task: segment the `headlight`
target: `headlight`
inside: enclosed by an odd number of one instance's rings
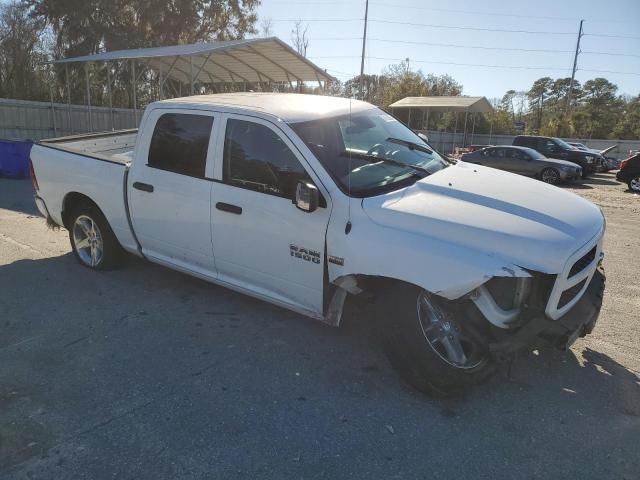
[[[584,156],[585,160],[589,163],[593,163],[595,159],[593,156]]]
[[[574,168],[570,166],[560,166],[561,170],[566,171],[570,171]]]

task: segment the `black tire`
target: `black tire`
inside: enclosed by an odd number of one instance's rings
[[[85,267],[96,270],[108,270],[113,269],[120,265],[124,252],[108,222],[98,207],[91,203],[87,202],[74,207],[69,216],[69,221],[68,225],[70,242],[72,247],[73,252],[78,262]],[[96,235],[100,240],[102,247],[100,256],[96,258],[96,262],[88,262],[86,253],[87,247],[79,248],[77,244],[78,237],[77,233],[82,230],[79,224],[79,219],[83,220],[88,219],[94,222]],[[93,258],[92,252],[89,256]],[[98,244],[97,238],[95,243]]]
[[[561,180],[560,173],[556,168],[549,167],[542,170],[540,174],[540,179],[544,182],[550,184],[555,185],[559,184]]]
[[[640,176],[632,178],[628,181],[628,185],[629,189],[633,192],[640,193]]]
[[[376,321],[379,334],[390,362],[404,380],[419,391],[440,396],[446,396],[460,393],[469,387],[485,380],[495,372],[494,364],[487,351],[482,353],[483,357],[478,364],[463,368],[454,367],[442,357],[427,339],[427,335],[421,323],[418,312],[418,302],[421,295],[427,293],[419,288],[409,284],[397,283],[384,287],[384,296],[376,302]],[[428,296],[434,302],[441,302],[436,296]],[[439,308],[445,312],[446,306],[441,303]],[[450,319],[448,311],[445,319]]]

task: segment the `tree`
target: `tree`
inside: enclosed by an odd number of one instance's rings
[[[203,41],[237,39],[256,32],[255,25],[257,18],[255,10],[260,0],[183,0],[179,1],[147,0],[130,0],[123,2],[108,0],[24,0],[25,4],[33,8],[33,17],[45,19],[55,32],[58,47],[62,53],[69,56],[129,48],[159,46]]]
[[[544,102],[545,98],[549,93],[553,80],[549,77],[542,77],[534,82],[534,83],[527,93],[528,98],[528,102],[531,107],[535,107],[536,110],[537,126],[538,131],[541,128],[543,119],[542,114],[544,110]]]
[[[273,22],[271,18],[270,17],[266,17],[261,20],[260,25],[260,32],[259,32],[261,37],[269,37],[273,35]]]
[[[389,84],[389,79],[384,75],[377,75],[363,74],[363,84],[364,88],[362,98],[364,100],[375,105],[383,105],[385,88]],[[342,94],[346,97],[361,99],[360,90],[360,75],[358,75],[345,82]]]
[[[620,117],[612,132],[612,137],[620,139],[640,139],[640,94],[636,97],[630,99],[621,113]]]
[[[596,78],[585,82],[583,89],[583,110],[590,116],[592,127],[589,137],[602,138],[608,137],[612,132],[621,113],[622,108],[624,104],[616,95],[618,87],[604,78]]]
[[[45,72],[47,58],[46,47],[46,34],[44,22],[30,17],[28,8],[25,4],[15,1],[0,5],[0,96],[23,99],[42,100],[48,98],[48,91]]]
[[[297,52],[302,56],[306,57],[309,41],[307,34],[309,26],[303,26],[302,21],[298,19],[295,23],[294,27],[291,32],[291,37],[293,45]]]

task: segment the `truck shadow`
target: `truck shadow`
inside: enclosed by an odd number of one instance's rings
[[[29,179],[16,179],[0,178],[0,209],[5,209],[32,215],[40,215],[33,199],[33,188]]]
[[[609,185],[611,186],[622,185],[614,179],[616,178],[609,174],[603,173],[596,173],[585,179],[581,179],[577,181],[561,184],[558,186],[579,189],[592,189],[594,185]]]
[[[372,435],[404,435],[440,439],[432,450],[448,458],[474,434],[477,441],[482,432],[497,431],[499,435],[483,436],[483,444],[521,443],[522,435],[543,435],[550,424],[562,429],[569,437],[591,434],[596,425],[602,445],[620,443],[620,427],[640,418],[640,381],[636,374],[615,360],[582,342],[574,351],[531,353],[516,361],[509,372],[503,367],[495,378],[462,397],[445,400],[426,397],[405,386],[386,361],[374,337],[370,318],[358,309],[347,310],[341,329],[330,328],[283,309],[137,259],[129,259],[124,269],[111,272],[93,272],[78,266],[71,254],[38,260],[20,260],[0,267],[0,364],[0,473],[12,471],[38,457],[58,461],[53,446],[97,434],[101,429],[118,438],[127,425],[135,424],[135,436],[116,441],[137,451],[136,438],[163,437],[170,456],[185,449],[183,431],[198,439],[196,447],[225,443],[221,432],[250,432],[258,416],[260,428],[253,433],[267,442],[277,437],[287,451],[302,448],[311,429],[330,441],[342,439],[348,425],[360,425],[348,433],[358,446],[370,444]],[[92,452],[94,456],[116,456],[124,453],[113,447]],[[155,461],[151,451],[141,453],[140,463],[152,465]],[[217,417],[224,419],[223,427],[210,427]],[[287,440],[280,436],[283,422],[287,425]],[[415,443],[402,443],[406,449],[415,451]]]

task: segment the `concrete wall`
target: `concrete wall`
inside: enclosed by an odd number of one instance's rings
[[[8,99],[0,99],[0,139],[17,140],[31,140],[36,141],[42,139],[90,132],[107,131],[112,129],[111,118],[108,107],[91,107],[91,118],[87,105],[71,105],[71,110],[67,104],[28,101]],[[113,108],[113,129],[133,128],[137,126],[132,109]],[[141,117],[143,111],[138,111],[138,122]]]
[[[617,144],[617,148],[606,155],[620,159],[627,158],[630,150],[640,150],[640,140],[620,140],[598,139],[563,139],[567,141],[582,143],[590,148],[601,150]],[[428,131],[423,131],[429,138],[432,145],[439,150],[445,153],[450,153],[454,151],[454,147],[462,147],[464,143],[463,133],[459,132],[455,135],[450,132]],[[466,145],[476,144],[489,145],[511,145],[515,136],[511,135],[484,135],[476,134],[472,136],[468,131]]]

